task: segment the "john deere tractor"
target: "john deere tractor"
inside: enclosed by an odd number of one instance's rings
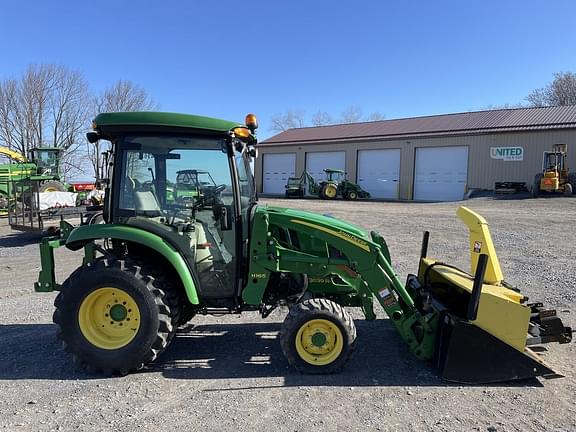
[[[57,335],[80,366],[107,374],[127,374],[155,361],[173,340],[177,328],[198,314],[235,314],[255,310],[264,318],[281,305],[289,309],[278,337],[288,363],[303,373],[333,373],[345,366],[357,343],[357,331],[347,308],[360,308],[367,320],[375,320],[374,303],[382,307],[403,340],[416,357],[433,362],[446,380],[470,383],[502,381],[540,376],[559,376],[530,347],[549,342],[569,343],[573,332],[555,314],[538,303],[529,303],[524,295],[504,281],[485,219],[462,206],[457,213],[470,230],[471,272],[427,257],[428,234],[424,238],[418,272],[404,283],[395,275],[386,241],[375,231],[369,233],[336,218],[257,203],[250,161],[256,154],[256,116],[248,115],[244,124],[191,115],[150,113],[105,113],[97,116],[88,141],[109,140],[112,146],[111,173],[105,200],[104,224],[74,226],[62,221],[59,232],[43,240],[40,246],[42,268],[35,289],[40,292],[58,291],[53,318],[58,327]],[[175,184],[177,173],[186,167],[206,167],[215,178],[227,180],[219,202],[209,207],[201,197],[186,205],[167,199],[166,184]],[[55,278],[54,249],[61,247],[83,252],[84,262],[60,285]]]
[[[220,197],[222,192],[226,189],[226,184],[216,185],[216,183],[208,171],[191,169],[177,171],[176,184],[173,190],[173,198],[180,202],[188,202],[192,203],[202,198],[205,206],[212,206],[221,201]]]
[[[341,197],[348,200],[355,200],[359,198],[370,198],[370,194],[362,189],[360,186],[346,179],[346,174],[343,170],[335,169],[323,169],[326,175],[326,179],[319,182],[318,187],[320,197],[324,199],[334,199],[340,196]]]
[[[364,190],[358,185],[346,179],[346,174],[343,170],[335,169],[323,169],[327,177],[318,183],[306,169],[300,177],[290,177],[285,186],[285,197],[304,197],[307,187],[309,194],[318,196],[324,199],[331,200],[340,197],[349,200],[355,200],[359,198],[370,198],[370,193]]]
[[[19,198],[19,194],[26,191],[29,187],[29,182],[39,182],[39,192],[65,191],[66,187],[60,180],[60,172],[59,170],[61,149],[57,148],[43,147],[31,149],[29,154],[29,158],[18,152],[4,147],[0,147],[0,155],[4,155],[9,159],[8,163],[0,164],[0,209],[4,209],[9,206],[9,202]],[[21,182],[28,182],[26,185]]]

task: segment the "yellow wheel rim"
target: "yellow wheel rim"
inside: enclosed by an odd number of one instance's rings
[[[336,360],[342,352],[344,346],[342,333],[339,327],[334,323],[325,319],[314,319],[303,324],[296,336],[296,349],[300,357],[309,364],[321,366],[329,364]]]
[[[325,193],[326,197],[330,198],[334,198],[336,196],[337,192],[337,188],[333,185],[327,185],[325,189]]]
[[[84,337],[93,345],[101,349],[112,350],[121,348],[129,344],[134,338],[138,332],[140,324],[140,312],[137,304],[131,296],[121,289],[109,287],[104,287],[91,292],[81,303],[78,314],[79,327]]]
[[[47,188],[42,191],[45,192],[57,192],[58,190],[57,188],[53,187],[47,187]]]

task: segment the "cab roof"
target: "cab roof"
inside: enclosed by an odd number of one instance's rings
[[[94,127],[105,134],[115,131],[137,130],[180,129],[191,129],[213,133],[226,133],[232,129],[242,125],[239,123],[213,118],[195,115],[163,112],[115,112],[113,113],[100,113],[94,120]]]

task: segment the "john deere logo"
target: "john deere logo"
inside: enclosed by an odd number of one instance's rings
[[[507,161],[522,161],[524,152],[523,147],[490,147],[490,155],[492,159],[497,159]]]

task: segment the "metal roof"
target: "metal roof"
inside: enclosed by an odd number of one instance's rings
[[[391,138],[483,133],[505,132],[571,128],[576,128],[576,105],[536,108],[505,109],[459,113],[358,123],[289,129],[260,143],[266,145],[285,144],[316,143],[326,141],[346,141],[373,138]]]

